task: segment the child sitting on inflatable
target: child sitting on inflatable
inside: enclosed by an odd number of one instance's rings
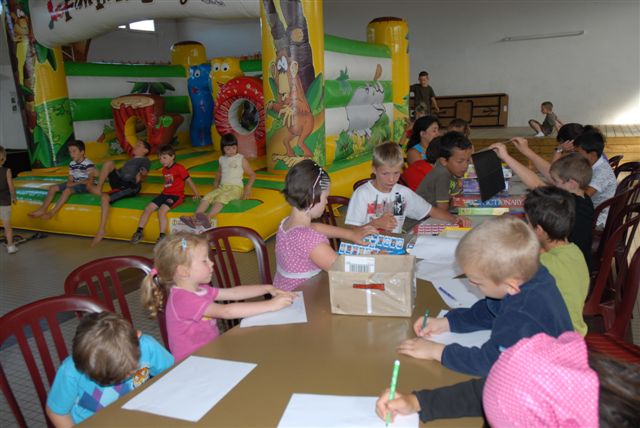
[[[248,199],[251,194],[251,189],[255,179],[256,175],[249,163],[242,154],[238,154],[238,143],[236,137],[232,134],[224,134],[221,139],[221,143],[223,154],[219,159],[219,167],[214,179],[214,190],[204,196],[197,209],[194,217],[186,216],[180,217],[181,221],[188,226],[195,229],[198,222],[206,229],[211,228],[211,223],[210,219],[216,216],[226,204],[233,200],[242,199]],[[248,181],[246,187],[243,183],[243,174],[248,175]],[[208,215],[205,213],[211,204],[211,208]]]

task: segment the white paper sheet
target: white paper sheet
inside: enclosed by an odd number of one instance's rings
[[[472,306],[479,300],[485,297],[477,288],[470,284],[465,278],[461,279],[438,279],[432,282],[433,285],[438,293],[447,305],[451,308],[458,308],[462,307],[467,308]]]
[[[124,404],[123,409],[142,411],[168,417],[197,422],[232,389],[257,366],[256,364],[200,357],[190,356],[148,388]]]
[[[329,427],[333,428],[342,427],[346,428],[385,427],[385,422],[376,415],[375,408],[377,397],[343,396],[304,394],[293,394],[278,425],[279,428],[310,428]],[[418,427],[419,419],[417,413],[409,416],[397,416],[393,423],[388,426],[391,428]]]
[[[441,263],[451,263],[455,258],[455,250],[460,240],[460,239],[440,237],[441,236],[424,236],[422,235],[417,237],[414,247],[408,252],[416,257],[432,262]]]
[[[446,345],[457,343],[466,347],[480,347],[489,340],[491,334],[491,330],[481,330],[471,333],[451,333],[451,332],[434,335],[426,339]],[[436,318],[443,318],[449,311],[447,310],[441,310]]]
[[[307,318],[303,294],[303,291],[293,292],[297,295],[292,304],[289,306],[274,312],[268,312],[244,318],[240,323],[241,328],[257,326],[278,325],[300,323],[307,323]]]
[[[460,275],[462,271],[454,260],[447,263],[435,263],[425,260],[421,260],[416,265],[416,276],[421,279],[433,282],[434,281],[442,279],[452,279],[456,276]]]

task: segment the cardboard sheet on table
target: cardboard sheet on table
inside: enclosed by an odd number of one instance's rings
[[[460,239],[435,236],[418,236],[415,243],[414,247],[408,251],[412,255],[420,259],[426,260],[430,262],[439,263],[449,263],[455,259],[455,251]]]
[[[190,356],[167,373],[155,383],[123,405],[123,409],[140,411],[188,421],[197,422],[246,376],[257,366],[257,364],[216,359],[194,356]]]
[[[470,307],[479,300],[485,297],[478,289],[469,283],[467,279],[463,278],[459,278],[455,279],[439,279],[431,282],[440,296],[450,308],[465,308]]]
[[[476,172],[480,188],[480,192],[482,201],[486,201],[494,196],[505,188],[505,180],[500,160],[493,150],[482,150],[473,154],[472,157]]]
[[[479,330],[479,331],[468,333],[453,333],[449,332],[431,336],[426,339],[446,345],[456,343],[466,347],[480,347],[489,340],[491,334],[491,330]],[[437,317],[438,318],[442,318],[450,311],[446,310],[441,310]]]
[[[278,428],[342,427],[346,428],[385,427],[385,422],[376,415],[375,410],[376,397],[348,396],[320,395],[312,394],[293,394],[278,425]],[[410,427],[414,428],[418,427],[419,419],[417,413],[409,416],[397,416],[390,426],[394,428]]]
[[[294,293],[298,296],[293,300],[293,304],[289,306],[274,312],[268,312],[244,318],[240,323],[241,328],[257,326],[277,325],[301,323],[307,323],[306,309],[302,290]]]

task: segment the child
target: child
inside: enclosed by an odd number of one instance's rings
[[[401,342],[397,352],[417,358],[438,360],[449,369],[476,376],[486,376],[500,353],[500,348],[508,348],[523,338],[542,332],[555,336],[573,329],[565,304],[553,278],[545,267],[539,265],[539,242],[532,230],[526,223],[512,216],[506,215],[489,219],[466,234],[461,240],[456,250],[456,260],[471,284],[477,287],[486,298],[477,302],[470,308],[457,308],[449,311],[444,318],[427,318],[426,328],[422,329],[423,317],[415,321],[414,330],[419,337]],[[491,338],[480,347],[467,348],[458,344],[444,345],[427,340],[430,335],[447,332],[464,333],[491,328]]]
[[[199,193],[186,168],[180,164],[175,162],[175,152],[170,145],[165,145],[159,149],[158,153],[159,161],[163,165],[162,172],[164,179],[164,190],[147,205],[139,221],[138,226],[130,241],[133,244],[137,244],[142,239],[143,229],[152,213],[157,210],[158,212],[159,228],[160,233],[157,242],[161,241],[165,236],[167,224],[167,211],[180,205],[184,199],[184,186],[186,182],[192,190],[194,194],[193,199],[196,200],[200,199]]]
[[[274,286],[284,290],[293,290],[305,281],[323,270],[328,270],[338,256],[330,246],[328,238],[339,238],[359,242],[364,236],[377,232],[372,228],[361,228],[350,230],[310,222],[314,219],[321,217],[324,212],[329,193],[330,181],[328,174],[312,160],[306,159],[291,167],[285,179],[285,186],[282,192],[287,202],[291,207],[291,214],[280,223],[276,238],[276,245],[275,249],[277,266],[277,272],[274,278]]]
[[[369,225],[373,227],[395,233],[401,233],[406,216],[416,220],[420,220],[428,215],[452,223],[458,223],[464,226],[468,226],[470,222],[467,218],[455,216],[440,208],[434,207],[410,189],[398,183],[403,163],[402,153],[400,147],[392,142],[377,145],[374,149],[372,163],[372,168],[375,178],[356,189],[353,194],[348,207],[345,224],[355,226]]]
[[[551,184],[569,192],[573,195],[575,208],[574,226],[569,236],[569,241],[576,244],[582,252],[588,267],[590,270],[592,258],[592,240],[593,236],[592,229],[594,214],[594,208],[591,199],[585,192],[591,179],[592,173],[589,163],[584,157],[576,153],[571,153],[559,158],[550,164],[530,149],[527,140],[519,137],[510,140],[518,150],[529,159]],[[497,143],[490,146],[497,154],[522,180],[527,187],[532,188],[543,186],[547,184],[531,170],[510,156],[504,144]]]
[[[407,162],[409,166],[413,163],[419,160],[427,160],[427,148],[432,141],[439,136],[440,124],[435,116],[425,116],[416,120],[414,124],[411,137],[407,145]],[[429,163],[435,163],[434,159]]]
[[[415,192],[432,205],[444,210],[448,210],[450,197],[462,193],[462,188],[461,179],[465,174],[470,163],[473,150],[471,143],[462,133],[453,131],[447,133],[440,138],[438,159],[433,170],[425,177]]]
[[[237,286],[232,288],[216,288],[210,286],[213,270],[213,263],[209,257],[209,246],[205,237],[188,233],[178,232],[162,240],[154,249],[154,268],[143,281],[141,288],[141,299],[144,307],[148,309],[154,318],[160,310],[165,312],[169,347],[176,361],[180,361],[202,346],[220,336],[216,319],[235,319],[278,310],[290,305],[293,300],[293,294],[278,290],[270,285]],[[219,301],[242,300],[261,296],[268,293],[275,297],[269,300],[253,302],[227,303],[215,303]]]
[[[127,393],[143,384],[152,376],[158,375],[174,363],[173,357],[151,336],[141,335],[124,319],[118,314],[103,312],[84,315],[80,322],[73,340],[72,354],[63,361],[58,370],[47,399],[46,414],[56,427],[67,427],[78,424]]]
[[[11,223],[11,205],[17,203],[16,194],[12,179],[12,174],[10,168],[4,167],[7,156],[6,149],[0,145],[0,218],[3,224],[6,242],[7,251],[10,255],[15,253],[19,250],[13,241],[13,231]]]
[[[210,219],[216,216],[229,201],[240,199],[248,199],[251,194],[251,189],[256,176],[249,163],[242,154],[238,154],[238,143],[234,134],[224,134],[221,139],[221,144],[224,155],[219,158],[219,167],[214,180],[214,190],[208,193],[204,196],[197,209],[195,215],[195,220],[199,221],[206,229],[211,227]],[[183,223],[193,228],[196,226],[193,218],[186,216],[180,217]],[[248,176],[248,182],[246,186],[243,185],[243,173]],[[204,213],[211,204],[211,209],[207,215]]]
[[[575,331],[584,336],[587,332],[587,327],[582,314],[590,283],[589,269],[579,248],[568,240],[569,235],[573,228],[575,213],[574,199],[570,193],[557,187],[551,186],[536,187],[527,194],[524,204],[524,209],[528,220],[540,242],[543,251],[540,256],[540,263],[546,267],[554,278],[566,305]]]
[[[396,392],[394,400],[389,401],[389,388],[382,394],[376,404],[376,413],[383,420],[391,412],[392,422],[397,414],[409,415],[418,412],[421,420],[425,422],[444,418],[477,417],[485,415],[492,427],[536,426],[610,428],[640,425],[640,414],[636,411],[640,405],[640,379],[636,364],[624,363],[610,358],[587,353],[587,347],[583,338],[575,332],[567,332],[555,339],[543,333],[522,340],[502,353],[492,368],[487,379],[474,379],[454,385],[430,390],[416,391],[412,394]]]
[[[433,89],[429,84],[429,74],[425,71],[421,71],[418,77],[419,83],[411,85],[410,90],[413,94],[413,104],[417,110],[417,106],[424,104],[427,108],[426,115],[432,115],[431,111],[432,105],[435,112],[437,114],[440,110],[437,103],[435,93]],[[417,111],[416,112],[416,119],[417,117]]]
[[[617,184],[616,176],[608,161],[604,158],[603,153],[605,142],[603,134],[593,127],[586,126],[584,131],[574,142],[575,150],[586,158],[590,163],[592,170],[592,178],[585,192],[592,199],[593,203],[596,208],[605,201],[611,198],[615,195]],[[607,208],[602,211],[597,220],[597,227],[604,228],[609,209]]]
[[[88,193],[88,188],[92,183],[96,172],[95,167],[92,161],[85,157],[85,146],[83,141],[75,140],[68,143],[68,148],[69,154],[72,160],[69,165],[69,173],[67,182],[60,184],[50,186],[47,194],[41,206],[36,210],[28,214],[29,217],[36,218],[50,219],[61,209],[64,203],[68,200],[72,193]],[[51,211],[46,212],[57,192],[61,192],[61,195]]]
[[[451,120],[447,128],[448,132],[454,131],[462,133],[465,137],[469,138],[470,134],[470,127],[467,121],[463,119],[457,118]]]
[[[558,144],[554,151],[552,162],[563,156],[563,154],[574,152],[575,150],[573,143],[576,138],[584,132],[584,127],[578,123],[569,123],[563,125],[558,131],[556,138]]]
[[[529,124],[532,129],[536,132],[535,137],[543,137],[547,136],[560,129],[563,124],[561,123],[554,112],[553,114],[553,105],[550,101],[546,101],[541,104],[540,112],[546,116],[542,124],[535,120],[529,120]]]
[[[100,224],[92,243],[93,246],[98,243],[104,238],[106,231],[106,222],[107,222],[110,204],[127,197],[135,196],[140,192],[142,183],[146,177],[150,169],[151,164],[147,156],[150,153],[151,147],[146,141],[140,140],[135,145],[133,149],[133,158],[128,160],[121,168],[116,169],[113,161],[108,161],[103,164],[100,173],[97,186],[89,186],[90,193],[101,196],[101,213]],[[112,191],[105,193],[101,192],[104,182],[108,179]]]

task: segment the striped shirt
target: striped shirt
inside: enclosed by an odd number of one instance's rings
[[[69,165],[69,174],[72,178],[72,181],[75,183],[87,180],[89,174],[95,170],[95,166],[93,162],[86,157],[82,162],[77,162],[72,160]]]

